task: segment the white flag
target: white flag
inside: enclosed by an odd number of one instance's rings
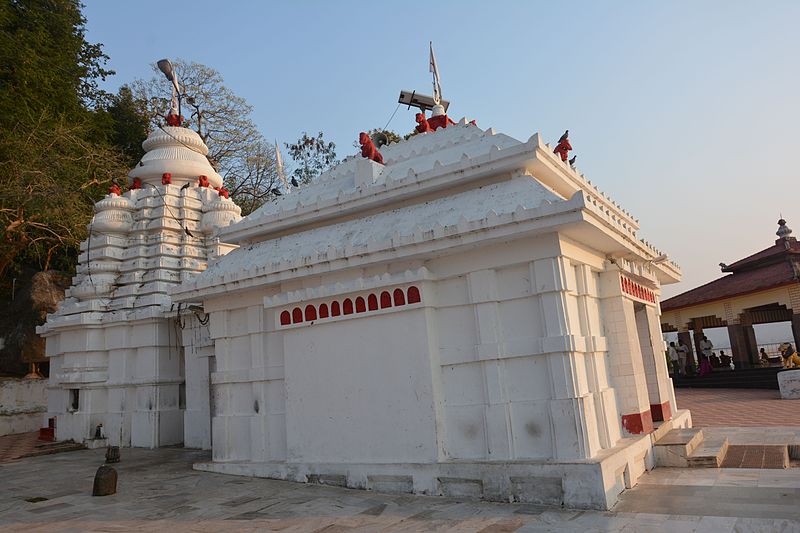
[[[277,172],[279,178],[282,182],[287,192],[290,192],[291,188],[289,184],[285,175],[283,162],[281,154],[277,140],[275,140],[275,151]]]
[[[436,62],[434,51],[432,45],[432,41],[430,41],[430,59],[429,70],[433,75],[433,85],[434,93],[433,97],[436,104],[438,104],[441,100],[441,89],[440,78],[438,68]]]

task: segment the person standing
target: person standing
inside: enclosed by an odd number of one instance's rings
[[[682,341],[679,341],[679,345],[677,349],[679,360],[679,371],[681,375],[687,375],[686,367],[689,350],[688,346]]]
[[[675,346],[675,342],[670,342],[667,351],[670,360],[672,364],[673,374],[680,374],[680,364],[678,352]]]
[[[710,360],[712,353],[713,347],[713,343],[704,335],[702,339],[699,344],[699,346],[703,356]]]

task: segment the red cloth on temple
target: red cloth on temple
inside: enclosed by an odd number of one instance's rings
[[[441,115],[433,116],[427,119],[427,122],[431,129],[434,131],[439,128],[445,128],[449,125],[455,125],[456,123],[452,120],[445,114]]]

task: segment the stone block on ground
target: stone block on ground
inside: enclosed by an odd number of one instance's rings
[[[104,496],[116,494],[117,480],[117,473],[114,468],[106,465],[99,467],[95,475],[92,496]]]
[[[777,377],[781,396],[782,399],[800,399],[800,370],[787,370],[778,373]]]

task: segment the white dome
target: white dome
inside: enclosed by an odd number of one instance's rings
[[[161,185],[162,174],[169,172],[172,176],[172,184],[181,185],[187,182],[194,183],[201,174],[208,177],[211,187],[221,187],[223,182],[222,178],[213,168],[206,157],[208,149],[198,134],[189,128],[166,126],[151,133],[142,145],[146,152],[137,166],[129,172],[129,184],[136,177],[140,178],[142,182],[157,185]]]

